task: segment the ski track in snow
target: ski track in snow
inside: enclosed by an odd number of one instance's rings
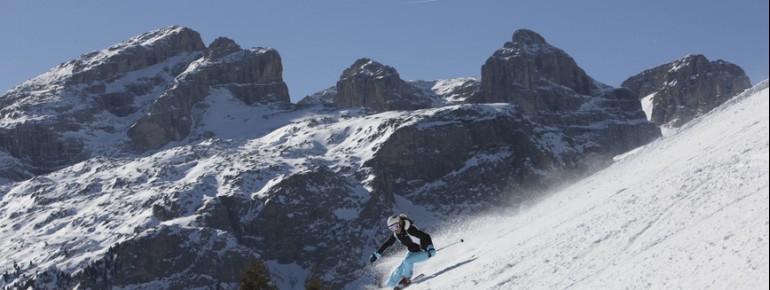
[[[422,272],[428,277],[408,289],[752,289],[768,289],[768,233],[770,203],[768,199],[768,106],[768,80],[713,111],[658,140],[621,156],[610,167],[559,191],[517,214],[484,214],[432,234],[437,248],[463,238],[465,242],[440,250],[435,258],[415,266],[415,275]],[[380,282],[400,261],[403,252],[390,250],[374,269]],[[369,276],[349,285],[346,289],[377,289]]]

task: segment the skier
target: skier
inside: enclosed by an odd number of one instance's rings
[[[431,238],[428,234],[418,229],[408,217],[404,213],[397,216],[390,216],[387,220],[388,229],[394,233],[370,256],[370,262],[373,263],[378,259],[387,248],[394,244],[396,240],[400,241],[403,245],[407,247],[408,251],[401,263],[394,269],[386,283],[386,287],[396,287],[393,289],[401,289],[411,283],[413,264],[425,261],[436,255]]]

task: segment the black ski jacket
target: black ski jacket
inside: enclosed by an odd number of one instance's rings
[[[400,234],[393,232],[385,242],[378,248],[377,252],[381,254],[389,247],[394,244],[396,240],[400,241],[403,245],[407,247],[409,252],[418,252],[426,250],[427,246],[432,245],[432,241],[430,235],[418,229],[416,226],[412,225],[412,221],[408,219],[403,219],[403,228]]]

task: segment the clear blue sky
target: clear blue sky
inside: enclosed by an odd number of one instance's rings
[[[98,0],[56,1],[2,0],[0,4],[0,93],[57,65],[89,52],[103,49],[138,34],[176,24],[198,31],[207,45],[218,36],[230,37],[243,47],[272,47],[277,49],[283,59],[284,77],[294,102],[312,93],[334,85],[342,72],[359,58],[366,57],[394,67],[405,80],[430,80],[479,75],[481,66],[491,54],[509,40],[516,29],[527,28],[540,34],[550,43],[566,51],[591,77],[615,87],[628,77],[649,68],[675,60],[691,53],[703,54],[710,60],[722,59],[741,66],[754,84],[768,77],[768,0],[695,0],[581,0],[304,0],[253,0],[249,1],[149,0],[114,1]]]

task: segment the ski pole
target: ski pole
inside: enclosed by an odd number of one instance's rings
[[[439,251],[445,249],[456,244],[464,242],[465,241],[461,238],[460,240],[452,243],[436,250],[437,253]]]

